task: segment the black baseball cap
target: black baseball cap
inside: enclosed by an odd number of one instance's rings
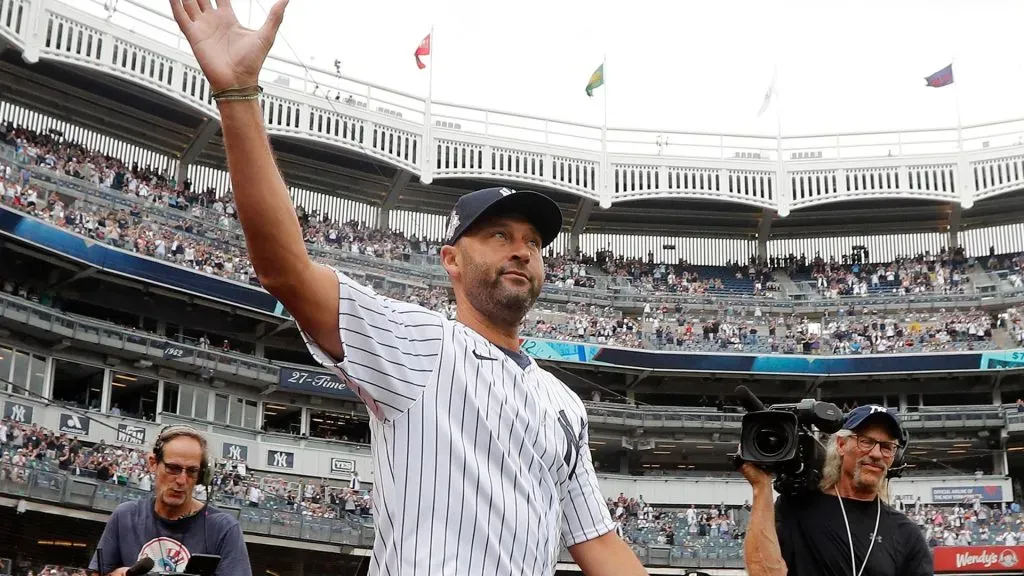
[[[463,196],[457,201],[450,215],[446,232],[446,244],[452,245],[480,219],[488,216],[514,214],[521,216],[533,225],[541,236],[542,247],[546,247],[557,237],[562,227],[562,214],[556,203],[545,195],[531,191],[517,191],[503,186],[478,190]]]
[[[843,425],[843,429],[854,431],[869,419],[876,418],[889,428],[894,438],[898,438],[902,437],[902,429],[901,424],[897,416],[884,407],[877,405],[865,405],[856,408],[849,412],[846,417]]]

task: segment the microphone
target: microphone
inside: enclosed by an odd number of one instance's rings
[[[738,400],[741,406],[748,412],[757,412],[762,411],[766,408],[764,405],[750,389],[744,385],[740,385],[734,390],[734,395]]]
[[[149,573],[154,567],[155,563],[153,559],[147,556],[141,559],[128,569],[125,576],[142,576]]]

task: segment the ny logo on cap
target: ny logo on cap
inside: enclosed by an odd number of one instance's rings
[[[871,407],[870,405],[871,412],[872,414],[880,412],[887,412],[887,410],[885,407],[876,405],[872,405]]]
[[[459,223],[459,216],[456,210],[454,208],[450,215],[445,237],[446,239],[450,239],[458,227]]]
[[[504,187],[499,190],[499,192],[504,196],[502,197],[507,196],[514,193],[514,192],[515,191],[508,188],[504,188]]]

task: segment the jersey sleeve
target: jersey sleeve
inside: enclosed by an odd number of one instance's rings
[[[338,271],[339,291],[339,328],[344,358],[334,359],[322,350],[304,330],[302,336],[311,354],[323,366],[333,370],[352,388],[368,407],[369,411],[381,420],[393,420],[402,414],[418,400],[426,387],[430,376],[438,362],[446,324],[441,315],[418,306],[378,295],[373,289],[359,284]]]
[[[568,547],[597,538],[615,529],[608,508],[600,491],[589,448],[589,426],[584,415],[580,434],[578,462],[575,469],[568,481],[562,498],[561,507],[562,511],[561,534],[564,545]]]

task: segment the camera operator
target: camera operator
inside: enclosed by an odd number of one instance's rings
[[[154,475],[154,493],[147,497],[120,504],[108,520],[89,568],[102,576],[125,576],[128,568],[144,557],[153,558],[155,572],[184,572],[191,557],[197,553],[221,556],[215,576],[253,576],[239,522],[231,515],[193,497],[197,483],[210,484],[211,471],[207,442],[204,436],[190,426],[176,425],[164,428],[160,433],[148,458],[149,471]]]
[[[887,505],[887,474],[901,450],[900,441],[905,438],[898,418],[879,406],[861,406],[847,415],[840,430],[829,438],[820,486],[796,496],[780,495],[773,507],[772,477],[749,462],[740,469],[753,488],[752,509],[744,547],[746,568],[750,576],[896,576],[933,576],[933,561],[920,529],[903,514]]]

